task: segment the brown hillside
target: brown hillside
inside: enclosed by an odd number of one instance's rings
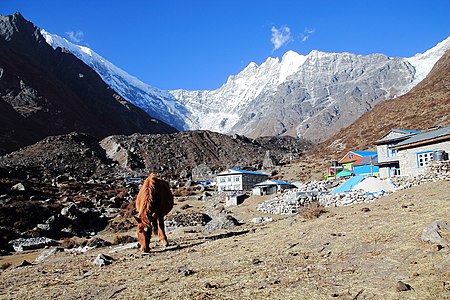
[[[450,122],[449,114],[450,110],[450,51],[447,51],[443,56],[435,65],[427,77],[409,92],[402,96],[379,104],[372,110],[363,115],[351,125],[343,129],[319,146],[319,154],[327,156],[340,156],[347,151],[351,149],[358,149],[373,148],[373,141],[379,139],[392,128],[398,128],[424,130],[436,126],[448,126]]]

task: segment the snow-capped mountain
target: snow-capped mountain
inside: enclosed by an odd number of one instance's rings
[[[380,54],[374,54],[365,56],[348,53],[327,53],[314,50],[305,56],[290,51],[285,54],[281,61],[277,58],[269,58],[259,66],[254,61],[238,74],[229,77],[226,83],[216,90],[191,91],[175,90],[170,92],[191,111],[189,124],[191,129],[207,129],[224,133],[238,133],[253,137],[265,135],[274,135],[287,134],[304,137],[316,141],[324,140],[339,129],[350,124],[365,112],[380,102],[406,93],[426,76],[436,62],[450,46],[450,36],[434,48],[410,58],[393,58]]]
[[[292,51],[286,52],[281,59],[270,57],[260,65],[252,62],[239,73],[231,76],[219,89],[194,91],[182,90],[162,91],[146,84],[111,63],[87,47],[76,45],[56,35],[40,30],[50,45],[67,49],[94,69],[108,85],[130,102],[145,110],[148,114],[165,122],[180,130],[191,130],[202,129],[225,133],[238,133],[251,137],[287,134],[306,138],[315,141],[322,141],[345,126],[349,125],[364,113],[382,101],[404,94],[425,78],[435,63],[450,47],[450,37],[424,53],[408,58],[392,58],[382,54],[360,55],[348,53],[327,53],[314,50],[307,55],[302,55]]]
[[[144,110],[151,116],[160,120],[180,130],[186,130],[190,128],[185,122],[189,117],[189,113],[184,106],[173,97],[170,93],[158,89],[144,83],[113,64],[87,47],[74,44],[63,38],[42,29],[41,32],[48,44],[55,48],[59,47],[67,49],[73,54],[96,71],[109,86],[130,102]]]

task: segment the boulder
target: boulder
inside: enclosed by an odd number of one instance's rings
[[[426,242],[428,242],[446,247],[447,246],[448,247],[450,243],[450,240],[448,240],[448,237],[450,237],[450,224],[446,222],[441,221],[437,221],[430,224],[425,228],[424,228],[422,232],[421,239]]]
[[[26,250],[36,249],[43,248],[47,246],[54,246],[59,244],[54,240],[44,237],[35,237],[33,238],[21,238],[13,240],[11,240],[8,244],[13,247],[13,248],[16,252],[20,252]]]
[[[227,229],[238,226],[240,225],[239,221],[230,215],[221,215],[214,217],[205,227],[205,232],[208,233],[218,230],[225,229]]]
[[[99,254],[94,261],[93,264],[101,267],[104,266],[112,264],[113,258],[107,255],[101,254]]]

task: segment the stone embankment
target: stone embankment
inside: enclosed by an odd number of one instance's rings
[[[297,214],[303,206],[307,206],[313,202],[318,202],[324,206],[344,206],[357,204],[374,201],[387,194],[392,192],[384,189],[377,192],[367,192],[363,190],[355,190],[342,193],[331,194],[331,191],[343,181],[315,181],[298,185],[297,189],[288,191],[258,205],[257,209],[261,212],[275,214]],[[433,162],[426,170],[424,174],[419,174],[415,176],[401,176],[392,178],[391,182],[395,185],[395,190],[399,190],[422,184],[428,182],[450,180],[450,161],[443,161],[439,162]]]

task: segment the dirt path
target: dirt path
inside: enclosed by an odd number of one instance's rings
[[[450,181],[430,183],[397,192],[373,203],[349,207],[331,208],[317,220],[305,220],[297,215],[277,219],[273,222],[258,225],[248,224],[233,229],[233,233],[215,233],[207,237],[200,234],[178,233],[168,234],[173,243],[168,249],[156,248],[148,256],[134,249],[109,254],[110,248],[95,249],[84,254],[76,255],[61,252],[38,264],[24,267],[10,267],[0,274],[0,298],[5,299],[238,299],[443,299],[450,296],[450,267],[444,272],[436,269],[434,265],[450,257],[450,252],[447,248],[439,249],[420,240],[422,229],[434,221],[450,221]],[[112,265],[101,267],[94,266],[92,262],[100,252],[114,257]],[[396,283],[400,280],[410,285],[413,290],[396,292]],[[248,209],[240,208],[243,214]]]

